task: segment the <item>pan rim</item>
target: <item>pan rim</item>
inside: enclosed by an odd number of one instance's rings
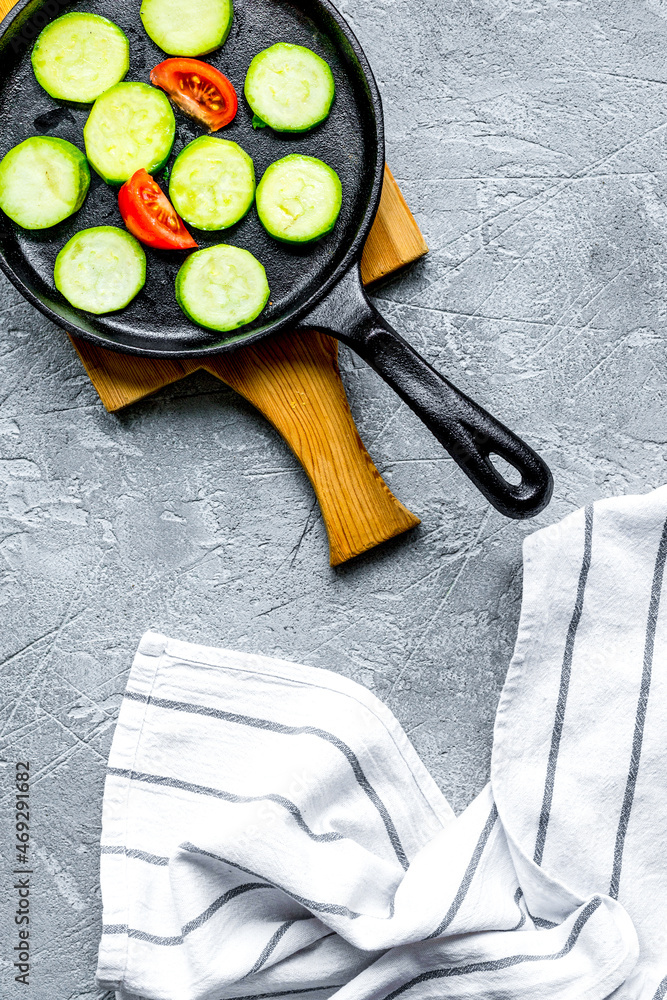
[[[130,355],[173,360],[216,355],[241,349],[273,335],[297,328],[302,320],[319,304],[348,271],[359,264],[363,249],[377,212],[382,191],[385,160],[384,127],[381,98],[375,78],[365,53],[351,27],[335,6],[328,0],[316,0],[316,4],[331,18],[348,41],[359,64],[369,91],[369,99],[373,108],[376,126],[376,156],[369,200],[358,228],[341,261],[304,303],[293,308],[266,328],[231,341],[188,349],[158,350],[120,343],[85,329],[81,329],[40,300],[15,272],[0,248],[0,269],[19,292],[45,316],[72,336],[85,340],[107,350]],[[19,0],[0,22],[0,42],[20,14],[35,0]]]

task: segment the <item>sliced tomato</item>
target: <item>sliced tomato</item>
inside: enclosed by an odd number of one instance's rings
[[[198,246],[166,196],[148,172],[142,168],[134,173],[132,177],[119,189],[119,208],[124,222],[128,230],[138,239],[149,246],[160,249],[190,249]]]
[[[216,131],[230,123],[236,115],[238,104],[236,92],[230,80],[214,67],[197,59],[176,57],[168,59],[155,67],[150,74],[151,83],[165,91],[176,105],[187,114],[207,127],[212,131]]]

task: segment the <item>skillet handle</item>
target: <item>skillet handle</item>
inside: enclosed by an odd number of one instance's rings
[[[553,480],[547,465],[533,450],[512,432],[459,390],[424,359],[387,323],[370,302],[364,291],[357,268],[353,268],[300,323],[301,327],[315,327],[336,337],[350,346],[385,380],[420,418],[492,505],[504,515],[519,519],[534,516],[548,504],[552,494]],[[520,474],[520,483],[510,483],[491,461],[491,455],[500,456]]]

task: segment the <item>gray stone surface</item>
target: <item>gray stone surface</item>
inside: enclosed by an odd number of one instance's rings
[[[16,760],[30,758],[32,771],[34,965],[29,990],[11,983],[12,907],[2,906],[1,995],[55,1000],[97,997],[94,970],[100,915],[98,847],[104,766],[131,657],[142,632],[150,626],[176,636],[270,654],[330,668],[365,684],[391,705],[431,772],[458,810],[465,806],[487,779],[494,711],[515,636],[520,604],[522,540],[526,533],[604,495],[643,491],[665,482],[664,325],[667,308],[667,1],[659,0],[424,0],[343,0],[341,7],[354,26],[377,74],[385,102],[388,159],[431,246],[429,259],[378,291],[377,303],[398,329],[461,386],[540,449],[554,469],[554,502],[535,522],[511,523],[490,509],[421,425],[360,360],[343,350],[344,379],[362,436],[391,489],[424,520],[420,529],[336,571],[328,567],[325,534],[307,479],[281,440],[251,408],[209,376],[194,377],[117,416],[106,415],[68,342],[2,280],[0,324],[0,675],[3,709],[0,782],[2,895],[11,884],[10,780]]]

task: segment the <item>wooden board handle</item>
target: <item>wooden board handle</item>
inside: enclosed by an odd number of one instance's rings
[[[309,477],[320,505],[329,539],[331,565],[337,565],[419,524],[419,519],[400,503],[385,484],[362,442],[351,414],[338,369],[336,343],[316,330],[296,336],[289,334],[270,338],[265,344],[218,357],[202,366],[229,385],[261,411],[289,444]]]

